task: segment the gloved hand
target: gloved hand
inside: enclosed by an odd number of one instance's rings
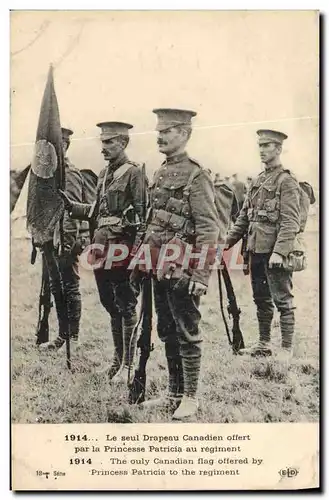
[[[65,192],[59,189],[58,191],[64,202],[65,211],[66,210],[70,212],[72,210],[73,206],[73,201],[69,198]]]

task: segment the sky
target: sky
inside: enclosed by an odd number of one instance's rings
[[[96,123],[109,120],[126,121],[134,125],[128,150],[131,161],[145,162],[149,176],[160,166],[163,156],[157,151],[155,130],[156,117],[151,110],[158,107],[176,107],[196,110],[197,115],[193,120],[194,129],[187,151],[206,168],[224,175],[239,174],[242,179],[249,175],[256,175],[261,169],[258,153],[256,131],[260,128],[272,128],[287,133],[281,162],[301,179],[318,186],[319,86],[318,16],[315,11],[75,11],[13,11],[11,15],[11,169],[22,169],[31,161],[41,101],[50,62],[55,66],[55,86],[60,111],[61,125],[75,130],[68,157],[79,168],[90,168],[97,173],[104,166]]]

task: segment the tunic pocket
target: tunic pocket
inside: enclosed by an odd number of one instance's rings
[[[266,200],[264,203],[264,209],[265,209],[268,220],[273,223],[277,222],[279,220],[279,216],[280,214],[278,208],[278,201],[275,197],[274,199]]]
[[[183,201],[175,198],[170,197],[168,201],[167,200],[166,209],[167,211],[177,215],[180,215],[182,211],[183,207]]]
[[[121,213],[125,207],[126,193],[126,189],[127,183],[119,183],[119,182],[109,188],[106,195],[107,199],[109,213],[114,214]]]

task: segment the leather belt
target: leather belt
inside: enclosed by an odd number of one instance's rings
[[[117,216],[108,216],[106,217],[100,217],[97,221],[97,227],[100,228],[106,226],[116,226],[120,224],[121,222],[121,218]]]

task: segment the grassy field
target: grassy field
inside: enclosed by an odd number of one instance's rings
[[[40,259],[33,267],[29,262],[30,246],[27,240],[13,240],[11,251],[12,270],[11,291],[12,381],[12,422],[17,423],[67,423],[82,422],[91,423],[114,422],[164,422],[172,420],[169,414],[158,412],[147,413],[136,407],[128,406],[126,389],[111,387],[102,372],[111,356],[112,345],[107,314],[100,305],[92,273],[85,271],[81,272],[81,286],[83,298],[83,309],[80,344],[72,350],[73,369],[71,373],[66,369],[65,348],[55,353],[44,352],[35,346],[35,333],[40,276]],[[234,355],[230,351],[219,309],[218,296],[215,279],[211,282],[209,293],[202,303],[203,356],[200,389],[200,408],[197,418],[198,422],[309,422],[318,420],[319,390],[319,289],[318,234],[315,221],[311,220],[307,237],[309,260],[309,269],[294,276],[295,299],[297,307],[294,358],[288,370],[274,358],[262,361]],[[232,275],[239,304],[242,310],[241,325],[247,346],[257,339],[257,325],[255,308],[252,301],[250,282],[240,271],[234,271]],[[155,346],[147,367],[147,397],[154,397],[166,388],[166,365],[163,347],[159,341],[154,327],[153,338]],[[279,346],[280,332],[276,322],[273,329],[273,345]],[[51,338],[56,337],[56,324],[55,311],[51,312]]]

